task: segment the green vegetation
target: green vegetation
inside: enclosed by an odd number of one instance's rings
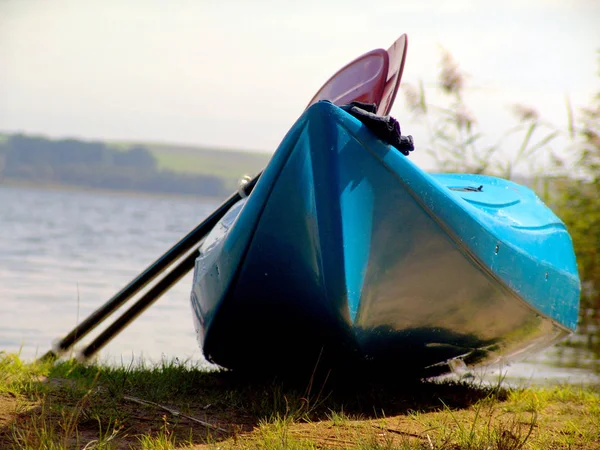
[[[379,449],[496,449],[600,448],[600,397],[596,389],[565,386],[537,389],[511,389],[474,383],[404,381],[353,376],[318,378],[290,381],[251,379],[228,372],[207,372],[180,362],[166,362],[156,367],[107,367],[100,365],[82,365],[73,361],[37,363],[24,363],[15,355],[0,353],[0,448],[55,449],[78,448],[111,449],[132,448],[155,449],[196,448],[293,449],[334,448]]]
[[[562,134],[560,130],[543,120],[535,109],[519,104],[513,105],[511,109],[517,120],[516,124],[504,132],[502,138],[494,143],[484,142],[486,137],[484,131],[479,128],[478,121],[466,103],[464,97],[466,86],[466,78],[450,54],[443,52],[438,82],[442,97],[439,104],[430,103],[422,83],[417,87],[410,84],[403,86],[407,105],[414,116],[427,125],[429,142],[424,145],[424,149],[433,159],[437,170],[447,172],[456,172],[491,175],[509,179],[515,177],[515,169],[524,166],[532,173],[528,176],[537,176],[541,168],[531,163],[538,160],[533,157],[550,152],[550,144]],[[508,139],[511,145],[518,144],[513,153],[506,152]]]
[[[563,183],[563,194],[560,199],[558,211],[572,235],[576,251],[580,274],[583,281],[583,290],[580,326],[581,331],[587,338],[585,345],[593,350],[600,361],[600,279],[600,88],[589,105],[581,110],[578,115],[570,114],[569,134],[573,143],[572,151],[576,160],[573,172],[577,175],[575,179],[567,178]]]
[[[214,149],[151,143],[144,145],[156,159],[159,170],[166,170],[183,173],[218,176],[223,180],[228,190],[234,190],[237,186],[238,181],[245,175],[253,176],[262,170],[267,164],[271,158],[271,154],[256,152],[248,152],[225,149],[216,150]]]

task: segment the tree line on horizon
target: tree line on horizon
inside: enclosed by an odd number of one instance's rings
[[[14,134],[7,137],[0,145],[0,174],[2,178],[20,180],[36,184],[54,184],[116,190],[127,190],[160,193],[182,194],[208,196],[221,196],[226,194],[225,182],[218,176],[199,174],[188,174],[165,170],[159,170],[155,156],[144,146],[138,145],[122,150],[112,148],[101,142],[91,142],[74,139],[55,140],[42,137]]]

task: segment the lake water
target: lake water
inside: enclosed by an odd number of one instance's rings
[[[26,360],[45,353],[56,339],[63,335],[120,289],[194,227],[217,206],[217,202],[183,197],[158,197],[90,191],[54,190],[0,185],[0,351],[19,352]],[[102,350],[100,360],[112,363],[134,359],[150,362],[176,358],[202,363],[204,359],[196,342],[189,301],[192,274],[188,274],[130,326]],[[540,383],[553,382],[600,383],[598,360],[589,351],[555,348],[528,360],[504,369],[509,379]],[[492,376],[499,369],[487,368],[486,373]]]

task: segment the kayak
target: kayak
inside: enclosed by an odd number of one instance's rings
[[[236,370],[290,370],[311,368],[324,361],[337,365],[365,364],[418,376],[437,375],[464,364],[470,367],[517,360],[555,343],[575,330],[578,316],[580,283],[571,239],[562,221],[527,187],[496,177],[465,174],[430,174],[420,169],[406,155],[377,137],[366,125],[343,109],[325,100],[312,104],[290,129],[249,196],[236,203],[202,242],[195,264],[191,301],[196,332],[205,357],[217,365]]]

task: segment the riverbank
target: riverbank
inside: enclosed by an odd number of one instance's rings
[[[100,365],[82,365],[72,361],[57,363],[25,363],[15,355],[0,353],[0,448],[170,449],[181,448],[282,448],[439,449],[445,448],[544,449],[562,448],[581,449],[600,449],[600,397],[596,388],[567,386],[526,389],[505,389],[501,383],[486,385],[475,382],[405,382],[358,378],[333,378],[286,381],[253,379],[226,372],[206,372],[177,361],[151,367],[107,367]]]
[[[139,190],[117,189],[112,189],[96,187],[90,187],[57,183],[37,182],[13,178],[5,178],[0,183],[0,189],[5,186],[7,188],[18,188],[51,191],[57,191],[100,194],[112,196],[118,196],[125,195],[131,197],[156,198],[173,198],[192,199],[217,205],[224,201],[228,197],[224,195],[217,196],[201,195],[186,193],[154,192]]]

